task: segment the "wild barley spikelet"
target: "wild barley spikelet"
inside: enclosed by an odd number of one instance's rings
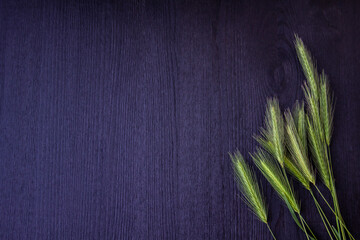
[[[329,90],[329,86],[328,82],[327,77],[324,72],[323,70],[320,76],[320,117],[323,124],[323,126],[325,137],[325,138],[326,143],[329,147],[331,138],[332,133],[333,115],[333,103],[331,95]]]
[[[265,128],[261,128],[261,136],[256,136],[255,138],[262,146],[266,150],[276,159],[281,166],[284,166],[284,124],[282,115],[280,109],[278,100],[275,98],[270,98],[267,102],[266,114],[265,119]]]
[[[285,124],[286,134],[286,145],[289,151],[295,165],[305,178],[311,183],[315,184],[315,175],[312,168],[305,149],[304,144],[299,135],[296,127],[295,122],[289,109],[285,112],[286,126]]]
[[[318,92],[319,85],[318,80],[318,74],[316,68],[316,67],[313,61],[310,53],[305,46],[302,40],[296,35],[295,36],[295,46],[298,58],[300,62],[303,69],[304,74],[307,80],[308,85],[316,100],[317,100],[319,95]]]
[[[309,181],[293,162],[287,157],[285,157],[284,165],[285,165],[286,170],[298,180],[306,189],[310,189],[310,183]]]
[[[288,202],[291,207],[295,212],[300,213],[300,207],[297,201],[293,190],[291,186],[287,181],[280,168],[279,164],[276,162],[271,160],[269,155],[262,150],[261,149],[257,149],[256,153],[251,156],[254,162],[258,168],[267,180],[276,191],[280,197],[282,199],[286,202]]]
[[[264,198],[261,192],[256,176],[252,170],[244,160],[240,152],[238,150],[234,155],[230,154],[230,157],[233,163],[233,168],[236,175],[236,178],[239,189],[243,196],[244,201],[249,207],[252,211],[262,222],[267,223],[267,210]]]
[[[331,188],[330,179],[330,175],[328,167],[328,161],[324,147],[324,146],[321,141],[318,131],[317,132],[313,123],[309,118],[310,117],[306,116],[308,133],[310,145],[310,147],[313,157],[314,162],[321,178],[323,182],[329,189]]]
[[[302,101],[300,105],[299,101],[296,101],[293,112],[295,124],[301,141],[303,145],[306,156],[308,152],[307,146],[306,119],[305,115],[304,102]]]

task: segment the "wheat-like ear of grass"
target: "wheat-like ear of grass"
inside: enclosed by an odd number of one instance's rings
[[[306,156],[308,153],[307,144],[306,121],[304,105],[304,104],[303,100],[300,105],[299,101],[296,101],[293,111],[294,118],[296,127],[301,141],[303,145]]]
[[[287,181],[280,168],[279,164],[271,159],[269,155],[262,150],[257,148],[257,152],[251,156],[255,164],[267,180],[275,190],[278,194],[284,201],[289,203],[292,208],[295,212],[300,213],[300,208],[295,196],[293,190],[291,186]]]
[[[297,166],[287,157],[285,157],[284,163],[286,170],[298,180],[306,189],[310,189],[310,183],[308,180],[300,170],[299,172],[298,166]]]
[[[285,155],[284,158],[284,165],[286,169],[292,175],[308,189],[310,188],[310,183],[307,179],[294,163]],[[266,141],[263,137],[255,136],[254,135],[255,140],[260,144],[262,148],[266,150],[267,152],[273,156],[275,156],[274,151],[275,153],[275,150],[271,142],[270,141]]]
[[[307,105],[308,115],[309,117],[312,121],[314,125],[314,129],[315,129],[319,136],[321,141],[325,140],[324,139],[324,136],[323,125],[321,121],[320,114],[320,109],[319,100],[314,97],[314,93],[312,93],[310,89],[307,84],[308,83],[304,83],[303,87],[303,91],[305,96],[305,98]]]
[[[328,160],[327,158],[325,149],[320,137],[318,131],[317,132],[313,123],[308,116],[306,116],[309,141],[310,143],[310,148],[313,156],[313,160],[321,178],[324,184],[330,189],[331,189],[330,176],[328,165]]]
[[[323,126],[325,137],[326,144],[329,146],[330,144],[332,132],[333,118],[334,113],[333,100],[332,96],[329,89],[329,84],[327,78],[327,77],[324,72],[323,70],[320,76],[320,117],[323,124]]]
[[[305,46],[302,40],[295,34],[295,42],[294,42],[298,58],[300,62],[305,76],[307,80],[308,85],[316,100],[318,99],[319,93],[318,94],[319,83],[317,70],[314,62],[309,51]]]
[[[239,189],[243,196],[243,199],[252,211],[262,222],[267,223],[267,210],[264,198],[262,194],[256,177],[253,171],[249,165],[244,161],[244,159],[239,151],[238,151],[234,153],[234,155],[230,154],[230,157],[233,163],[233,167],[236,177],[236,179]]]
[[[256,136],[255,138],[265,149],[271,153],[281,166],[284,166],[284,124],[282,115],[280,109],[278,100],[275,98],[269,98],[267,102],[266,114],[265,119],[265,128],[261,128],[261,136]]]
[[[315,175],[313,171],[312,167],[306,153],[304,145],[299,135],[296,127],[295,122],[289,109],[285,112],[286,126],[285,125],[286,133],[286,144],[292,158],[295,164],[298,169],[307,180],[315,185]]]

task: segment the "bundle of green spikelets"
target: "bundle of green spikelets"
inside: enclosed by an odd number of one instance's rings
[[[277,98],[269,99],[267,103],[265,125],[260,131],[260,135],[254,137],[261,146],[251,156],[256,166],[277,193],[280,198],[286,205],[294,221],[304,233],[308,239],[317,239],[301,214],[301,208],[292,185],[288,177],[288,173],[300,183],[310,193],[330,239],[354,239],[345,224],[340,212],[335,185],[330,153],[330,146],[333,124],[333,117],[334,109],[332,95],[329,90],[329,83],[323,70],[320,76],[311,55],[300,38],[295,35],[295,44],[297,55],[301,64],[306,80],[303,85],[306,104],[297,102],[292,110],[288,109],[282,115]],[[239,151],[229,155],[232,160],[237,182],[244,200],[257,217],[266,224],[273,238],[276,239],[268,223],[268,211],[255,174],[251,168],[244,160]],[[315,170],[332,196],[332,205],[324,196],[317,186]],[[318,196],[334,216],[334,224],[329,221],[312,190],[318,191]]]

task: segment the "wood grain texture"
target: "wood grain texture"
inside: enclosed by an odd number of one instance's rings
[[[345,220],[355,236],[360,238],[360,163],[360,106],[359,84],[360,68],[360,5],[355,1],[120,1],[17,1],[0,1],[0,239],[271,239],[266,227],[256,219],[241,200],[233,178],[228,152],[238,149],[244,153],[253,151],[256,145],[252,137],[262,124],[267,96],[278,96],[283,108],[291,106],[295,100],[302,98],[301,85],[304,78],[293,47],[293,32],[297,32],[309,47],[319,66],[328,73],[336,98],[335,128],[332,149],[334,169],[340,204]],[[279,239],[305,239],[272,189],[261,179],[270,210],[270,224]],[[322,240],[327,238],[309,195],[295,183],[305,217]]]

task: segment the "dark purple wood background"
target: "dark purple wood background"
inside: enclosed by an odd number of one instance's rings
[[[252,137],[262,123],[266,98],[270,96],[278,96],[283,108],[291,106],[295,100],[302,98],[301,84],[304,78],[296,58],[292,42],[293,32],[297,32],[310,48],[320,68],[324,68],[329,75],[336,98],[335,128],[332,148],[334,169],[342,213],[354,235],[360,238],[360,46],[360,1],[126,1],[115,3],[108,1],[55,1],[1,0],[0,8],[0,239],[271,239],[266,227],[256,219],[241,200],[234,181],[228,153],[238,148],[244,153],[254,150],[256,145]],[[278,239],[305,239],[272,189],[261,179],[270,210],[270,223]],[[326,239],[326,233],[308,193],[296,185],[305,217],[318,235]]]

